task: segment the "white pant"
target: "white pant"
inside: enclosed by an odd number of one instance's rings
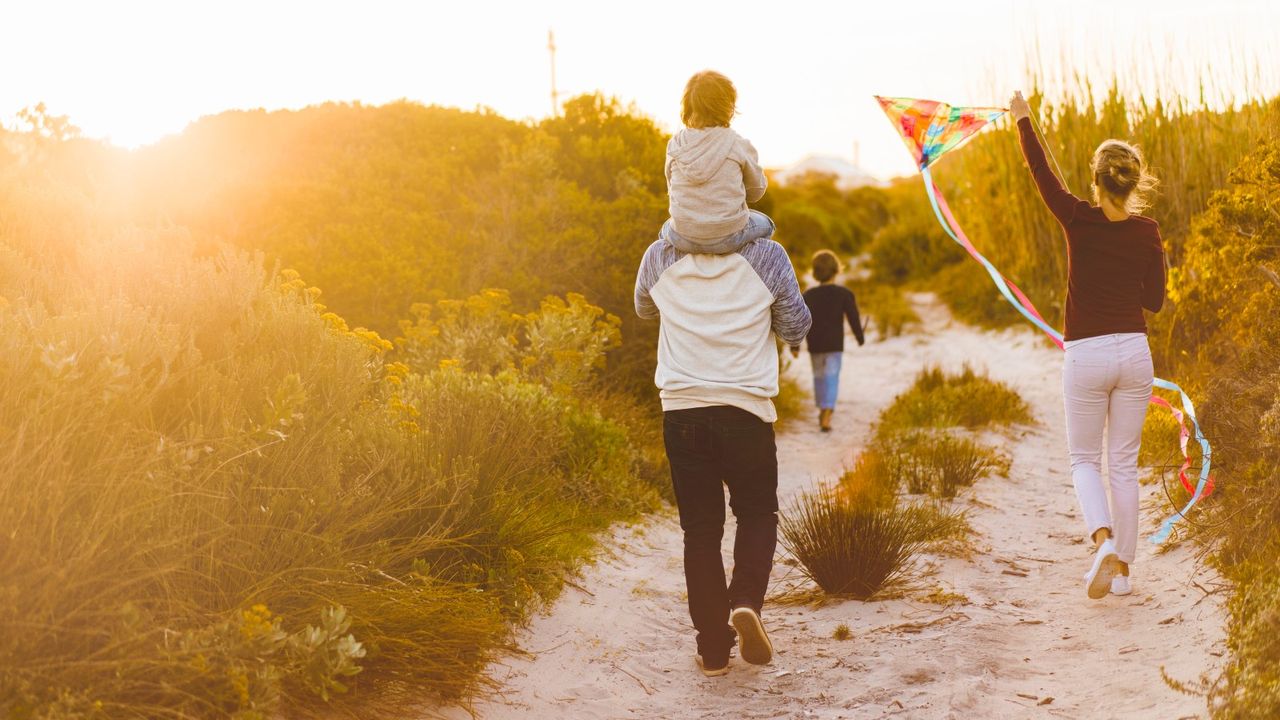
[[[1094,337],[1067,342],[1063,377],[1068,442],[1073,482],[1090,537],[1099,529],[1105,527],[1111,530],[1120,560],[1132,564],[1136,552],[1139,506],[1138,459],[1142,430],[1153,383],[1153,366],[1146,335],[1141,333],[1124,333]],[[1109,507],[1101,473],[1104,426],[1107,431],[1107,453],[1111,498]]]

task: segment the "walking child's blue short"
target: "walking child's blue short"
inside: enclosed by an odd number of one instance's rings
[[[810,353],[813,374],[815,403],[820,409],[831,410],[835,409],[839,387],[839,378],[842,364],[843,352],[830,352]]]

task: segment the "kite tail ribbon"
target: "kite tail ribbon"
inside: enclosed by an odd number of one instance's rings
[[[983,256],[969,240],[955,220],[939,190],[933,181],[929,170],[926,166],[921,171],[933,210],[945,232],[983,266],[991,277],[997,288],[1008,302],[1027,319],[1050,337],[1059,348],[1063,348],[1063,336],[1046,322],[1025,294],[1012,283],[1002,276],[992,263]]]
[[[1211,474],[1211,448],[1198,423],[1191,400],[1177,384],[1160,378],[1154,378],[1154,387],[1179,393],[1182,410],[1175,409],[1165,398],[1152,394],[1151,402],[1169,410],[1180,426],[1180,446],[1184,461],[1179,473],[1181,484],[1192,496],[1183,508],[1164,520],[1158,530],[1149,539],[1154,543],[1162,543],[1168,538],[1174,524],[1185,516],[1198,501],[1212,492],[1214,484]],[[986,270],[999,292],[1011,306],[1048,336],[1060,349],[1064,349],[1063,335],[1045,321],[1029,299],[1017,286],[1005,278],[975,247],[957,223],[939,189],[933,181],[928,167],[923,167],[921,173],[932,208],[943,230]],[[1201,466],[1198,479],[1193,488],[1187,474],[1191,466],[1188,442],[1193,433],[1201,449]],[[1186,421],[1189,417],[1193,429],[1188,429]]]
[[[1182,486],[1193,494],[1183,508],[1164,520],[1157,532],[1150,537],[1151,542],[1161,543],[1167,540],[1175,523],[1184,517],[1200,499],[1212,493],[1214,486],[1214,481],[1211,475],[1211,446],[1203,434],[1195,414],[1193,402],[1176,383],[1156,377],[1153,384],[1159,388],[1175,392],[1180,396],[1182,409],[1180,412],[1163,399],[1153,395],[1153,402],[1168,408],[1180,425],[1180,445],[1184,458],[1184,462],[1179,472]],[[1190,434],[1183,417],[1190,418],[1194,432],[1194,436],[1201,449],[1201,469],[1193,490],[1186,474],[1191,465],[1190,457],[1188,453],[1188,441]]]

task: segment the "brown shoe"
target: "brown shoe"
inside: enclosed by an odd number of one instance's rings
[[[819,418],[820,430],[823,432],[830,432],[832,428],[831,425],[831,419],[833,411],[829,409],[821,409]]]
[[[709,666],[703,656],[699,654],[695,656],[695,662],[704,676],[709,677],[718,677],[728,674],[729,670],[728,658],[726,658],[723,665],[715,666]]]

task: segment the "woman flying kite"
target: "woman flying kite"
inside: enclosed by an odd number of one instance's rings
[[[1091,158],[1095,203],[1090,203],[1070,193],[1052,170],[1037,136],[1029,106],[1018,92],[1010,102],[1025,158],[1044,202],[1064,229],[1070,259],[1064,335],[1048,324],[1018,287],[1002,276],[965,236],[931,178],[929,165],[1007,111],[1001,108],[960,108],[933,101],[878,96],[882,108],[902,135],[921,172],[933,210],[946,233],[984,267],[1004,299],[1066,351],[1064,387],[1072,476],[1088,533],[1096,547],[1095,558],[1084,580],[1089,598],[1130,593],[1129,566],[1135,555],[1138,520],[1137,460],[1147,403],[1169,408],[1181,426],[1181,445],[1184,461],[1179,476],[1192,499],[1165,522],[1151,540],[1163,543],[1175,522],[1212,490],[1210,445],[1201,432],[1190,400],[1177,384],[1154,377],[1142,309],[1156,312],[1162,307],[1165,291],[1164,255],[1156,222],[1140,215],[1146,191],[1154,184],[1137,149],[1121,140],[1106,140]],[[1201,469],[1194,485],[1189,481],[1188,418],[1201,449]],[[1111,494],[1109,505],[1101,474],[1104,427]],[[1151,391],[1153,386],[1179,393],[1181,412]]]

